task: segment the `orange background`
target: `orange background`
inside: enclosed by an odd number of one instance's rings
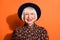
[[[36,23],[37,25],[45,27],[48,32],[49,38],[51,40],[60,40],[60,1],[58,0],[0,0],[0,40],[9,40],[14,29],[18,26],[24,25],[22,24],[24,23],[20,20],[19,19],[17,15],[17,13],[19,6],[23,4],[23,3],[30,2],[37,4],[41,9],[42,12],[41,17],[37,22],[36,20]]]

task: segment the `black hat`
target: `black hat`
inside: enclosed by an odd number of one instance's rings
[[[28,7],[32,7],[36,10],[37,14],[37,21],[39,19],[41,15],[41,11],[39,7],[35,4],[31,3],[26,3],[22,5],[21,5],[18,10],[18,15],[21,20],[22,11],[23,13],[24,8]]]

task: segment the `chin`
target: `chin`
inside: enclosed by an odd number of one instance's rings
[[[28,22],[28,24],[34,23],[32,22]]]
[[[24,21],[29,24],[34,23],[34,20],[30,21],[26,21],[28,20]]]
[[[29,24],[33,23],[35,22],[26,22]]]

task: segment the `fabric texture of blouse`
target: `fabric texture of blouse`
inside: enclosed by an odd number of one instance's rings
[[[11,40],[49,40],[48,34],[45,28],[39,26],[35,24],[34,24],[30,26],[29,27],[26,23],[23,27],[19,27],[14,30]]]

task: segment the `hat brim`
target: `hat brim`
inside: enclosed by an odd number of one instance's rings
[[[26,3],[22,5],[21,5],[18,10],[18,16],[22,21],[21,17],[22,13],[24,9],[24,8],[28,7],[32,7],[36,10],[37,14],[37,21],[39,19],[41,15],[41,11],[39,7],[35,4],[31,3]]]

